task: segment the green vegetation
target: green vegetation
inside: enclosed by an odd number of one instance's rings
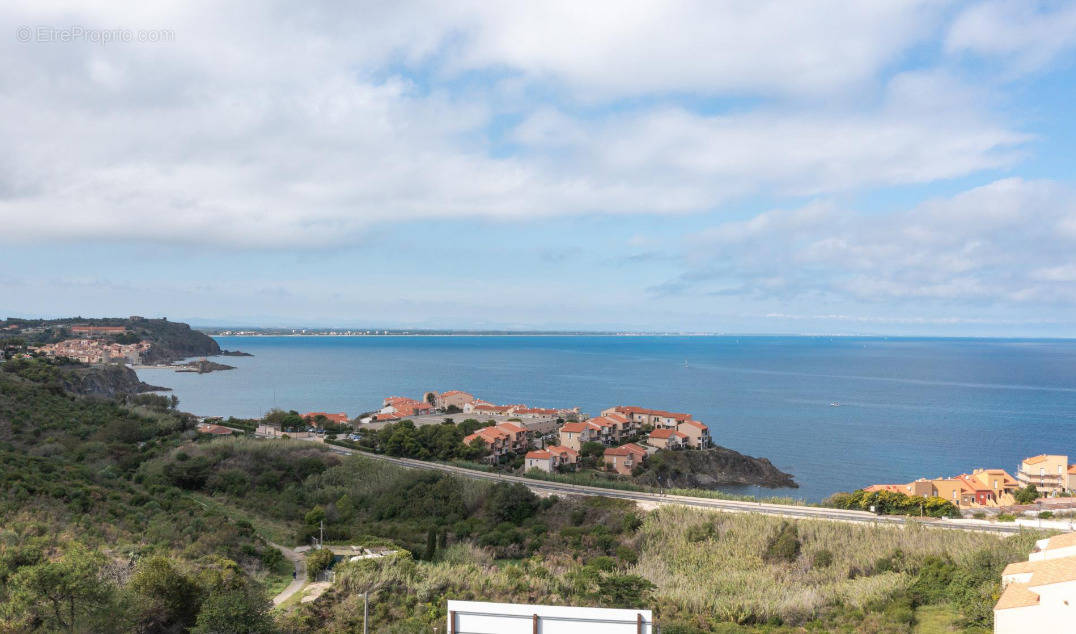
[[[1024,487],[1017,490],[1013,493],[1015,499],[1017,503],[1022,505],[1033,504],[1040,496],[1036,486],[1033,484],[1029,484]]]
[[[909,496],[900,492],[884,491],[867,492],[861,489],[850,493],[837,493],[826,500],[823,505],[835,508],[873,511],[880,514],[936,517],[960,517],[960,510],[949,501],[939,497]]]
[[[0,371],[0,631],[157,632],[273,632],[354,631],[362,625],[362,593],[369,593],[372,632],[428,632],[444,620],[447,598],[653,608],[664,632],[897,632],[942,627],[989,628],[1003,565],[1026,557],[1039,533],[1028,532],[1012,537],[929,529],[913,523],[903,528],[808,520],[790,521],[747,513],[727,514],[667,506],[645,513],[627,501],[600,497],[540,498],[521,484],[496,483],[401,467],[360,455],[345,457],[316,442],[197,437],[191,416],[176,411],[168,398],[88,399],[67,394],[53,382],[54,366],[36,361]],[[266,586],[279,590],[290,576],[290,564],[258,532],[289,544],[308,544],[324,523],[325,542],[394,547],[396,555],[334,564],[334,587],[316,601],[271,610]],[[436,425],[417,444],[428,451],[459,428]],[[307,559],[311,576],[332,564],[331,551],[321,549]],[[419,434],[403,425],[376,442]]]
[[[492,425],[492,421],[482,423],[474,419],[468,419],[456,424],[447,418],[442,424],[417,426],[410,420],[387,424],[379,430],[368,430],[363,432],[358,448],[395,457],[442,461],[461,460],[477,460],[488,453],[484,443],[476,440],[469,446],[463,443],[464,438],[480,428]]]

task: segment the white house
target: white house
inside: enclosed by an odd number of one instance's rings
[[[1013,634],[1073,631],[1073,625],[1076,621],[1076,533],[1069,533],[1039,541],[1028,562],[1019,562],[1008,565],[1002,573],[1003,592],[994,609],[996,634]]]

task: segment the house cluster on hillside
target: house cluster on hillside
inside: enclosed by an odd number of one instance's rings
[[[1063,632],[1072,631],[1076,615],[1076,533],[1066,533],[1038,541],[1027,561],[1009,564],[1002,573],[1003,591],[994,608],[996,634],[1022,634],[1026,632]]]
[[[583,448],[588,443],[599,443],[607,448],[601,462],[609,470],[628,475],[648,456],[658,450],[672,450],[710,447],[711,440],[708,426],[689,414],[632,406],[616,406],[605,409],[597,417],[588,417],[577,408],[551,408],[531,407],[523,404],[497,405],[463,391],[452,390],[444,392],[426,391],[421,400],[398,396],[386,397],[378,411],[361,419],[360,423],[376,423],[412,419],[421,425],[440,422],[439,416],[459,413],[482,421],[493,420],[494,424],[480,428],[462,440],[467,446],[479,441],[488,452],[487,461],[498,462],[512,455],[523,455],[525,470],[537,469],[548,472],[572,468],[579,463]]]
[[[1017,504],[1013,494],[1016,490],[1031,484],[1043,495],[1055,495],[1060,493],[1076,491],[1076,465],[1069,465],[1067,456],[1043,454],[1024,459],[1019,466],[1015,478],[1003,469],[976,469],[971,472],[951,477],[929,479],[921,478],[906,484],[877,484],[864,488],[866,492],[889,491],[903,493],[910,496],[941,497],[962,508],[991,507],[1002,507]]]
[[[131,344],[120,344],[98,339],[69,339],[55,343],[38,346],[35,351],[51,357],[64,357],[74,359],[84,363],[96,364],[114,362],[128,363],[134,365],[141,364],[144,353],[150,348],[150,343],[143,341]]]

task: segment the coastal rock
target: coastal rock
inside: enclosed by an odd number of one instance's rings
[[[235,369],[235,366],[217,363],[204,359],[176,366],[178,372],[195,372],[201,374],[216,371]]]
[[[776,468],[768,459],[748,456],[727,448],[717,446],[709,449],[699,450],[660,451],[648,458],[648,466],[645,472],[636,477],[636,482],[650,486],[668,488],[694,488],[711,489],[723,486],[754,485],[770,488],[793,488],[798,487],[791,475]]]
[[[65,390],[75,394],[110,398],[118,394],[132,394],[150,391],[170,391],[169,388],[153,386],[140,381],[133,369],[117,364],[88,366],[71,368],[63,372],[61,382]]]

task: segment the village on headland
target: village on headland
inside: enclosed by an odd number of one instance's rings
[[[208,356],[251,356],[242,352],[221,350],[214,341],[203,333],[191,330],[188,325],[160,319],[148,319],[138,316],[124,318],[88,320],[6,320],[0,327],[0,336],[4,343],[3,356],[29,358],[36,356],[70,360],[89,365],[125,365],[135,369],[149,368],[201,373],[234,369],[231,365],[210,361]]]
[[[649,457],[658,453],[692,449],[703,450],[712,447],[709,426],[689,414],[634,406],[611,406],[596,416],[588,416],[577,408],[540,408],[521,404],[497,405],[464,391],[450,390],[443,392],[428,391],[420,399],[398,396],[386,397],[378,410],[361,415],[352,423],[345,413],[309,412],[273,422],[267,421],[256,428],[260,436],[318,437],[334,431],[336,438],[369,446],[376,443],[376,436],[399,431],[435,434],[439,428],[453,429],[458,437],[456,452],[450,449],[438,457],[476,460],[489,465],[516,465],[524,472],[564,473],[586,466],[625,476],[640,475]],[[420,432],[425,426],[436,431]]]

